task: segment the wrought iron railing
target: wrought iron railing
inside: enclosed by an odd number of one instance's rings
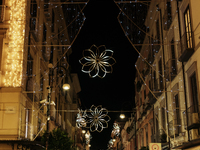
[[[170,121],[168,125],[169,129],[169,136],[173,137],[174,136],[178,136],[181,131],[181,119],[174,119]]]
[[[169,59],[165,65],[165,69],[164,73],[166,81],[173,81],[174,77],[175,78],[177,74],[177,59]]]

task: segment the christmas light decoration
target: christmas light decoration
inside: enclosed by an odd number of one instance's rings
[[[118,124],[116,123],[114,123],[112,133],[113,134],[117,136],[121,135],[120,134],[120,128]]]
[[[92,137],[89,131],[87,131],[85,135],[86,143],[87,144],[89,144],[91,139],[92,139]]]
[[[90,131],[92,132],[96,131],[101,132],[103,129],[108,127],[108,123],[110,120],[110,116],[109,118],[107,109],[103,108],[102,107],[101,105],[96,107],[93,104],[89,110],[89,115],[87,112],[87,116],[88,118],[87,122],[89,125]]]
[[[76,124],[78,128],[82,127],[86,127],[86,119],[85,121],[86,115],[86,111],[83,111],[79,109],[78,111],[80,112],[77,114]]]
[[[26,0],[10,0],[11,5],[10,8],[10,26],[8,32],[8,36],[9,40],[8,44],[8,48],[5,48],[5,55],[4,62],[5,66],[4,67],[5,73],[3,81],[3,86],[8,87],[19,87],[21,86],[22,78],[22,70],[23,58],[24,44],[25,24],[26,17],[25,12],[26,4]]]
[[[108,127],[108,122],[110,121],[110,117],[108,115],[108,110],[104,108],[103,109],[101,105],[96,107],[93,104],[89,110],[82,111],[82,110],[80,111],[79,109],[79,114],[78,112],[76,122],[78,127],[81,127],[90,128],[91,133],[92,132],[96,131],[101,132],[103,129]]]
[[[113,55],[113,51],[108,49],[103,45],[102,45],[98,47],[96,45],[92,45],[90,48],[83,51],[83,56],[79,61],[83,66],[82,65],[82,70],[84,73],[88,73],[91,78],[93,78],[97,76],[101,78],[103,78],[105,77],[107,73],[112,73],[113,70],[112,65],[114,65],[116,62],[114,58],[112,57]],[[100,51],[103,50],[102,52]]]

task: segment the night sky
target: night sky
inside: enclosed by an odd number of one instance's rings
[[[72,46],[72,53],[70,57],[70,64],[72,68],[72,72],[78,74],[79,79],[81,87],[80,97],[82,105],[82,110],[89,109],[93,105],[97,106],[101,104],[103,108],[110,110],[115,110],[119,111],[124,110],[131,110],[130,104],[127,105],[126,101],[134,102],[134,88],[135,68],[134,66],[138,55],[132,46],[127,39],[117,19],[120,10],[112,0],[91,0],[84,9],[84,13],[86,17],[86,21],[77,38]],[[79,63],[79,59],[81,59],[83,50],[90,48],[94,43],[97,47],[101,45],[105,45],[107,49],[110,49],[114,51],[114,57],[117,63],[113,65],[113,74],[107,74],[105,78],[102,79],[97,77],[95,78],[90,78],[88,74],[82,72],[81,69],[82,65]],[[114,112],[116,113],[110,112],[109,115],[111,117],[111,121],[109,123],[109,128],[103,130],[101,133],[95,132],[92,133],[91,150],[100,149],[107,149],[107,145],[110,138],[112,127],[115,120],[119,118],[120,113]]]

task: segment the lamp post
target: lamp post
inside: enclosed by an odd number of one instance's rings
[[[48,150],[48,146],[49,134],[49,125],[50,127],[49,122],[50,124],[49,120],[50,122],[50,112],[51,96],[51,82],[50,82],[52,80],[53,82],[53,73],[54,69],[58,69],[61,68],[59,69],[63,68],[65,71],[65,73],[68,72],[67,71],[65,67],[63,66],[58,66],[54,68],[53,69],[53,64],[49,63],[51,64],[48,64],[49,71],[49,86],[47,86],[48,93],[48,97],[47,99],[48,103],[47,108],[47,135],[46,133],[47,137],[46,146],[46,150]],[[62,88],[65,90],[69,90],[70,89],[70,85],[68,83],[64,83]],[[65,76],[66,78],[66,74],[64,74],[63,73],[62,71],[58,72],[62,74],[62,77]],[[50,76],[52,76],[52,79],[50,80]]]

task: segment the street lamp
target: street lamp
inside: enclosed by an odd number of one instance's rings
[[[120,116],[121,119],[124,119],[125,117],[125,115],[121,113]]]
[[[64,66],[58,66],[54,68],[53,64],[51,63],[48,64],[49,72],[49,86],[47,86],[48,94],[47,105],[48,103],[47,112],[47,137],[46,146],[46,150],[48,150],[48,145],[49,133],[49,129],[50,113],[51,97],[51,87],[50,83],[51,84],[50,80],[50,76],[53,76],[53,70],[56,69],[61,68],[59,69],[63,68],[65,71],[66,74],[67,70]],[[62,88],[65,90],[69,90],[70,89],[70,85],[68,83],[64,83]],[[60,71],[59,73],[63,75],[60,77],[64,77],[62,76],[67,75],[62,73],[64,72]],[[53,82],[53,77],[52,80]]]

